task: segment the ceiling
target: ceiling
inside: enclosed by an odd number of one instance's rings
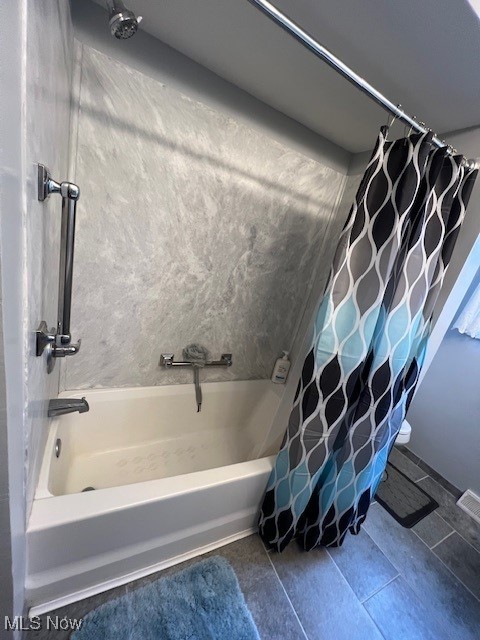
[[[274,4],[395,103],[400,102],[406,111],[424,121],[438,133],[480,125],[480,0],[382,0],[271,0]],[[268,104],[353,153],[370,149],[378,127],[386,121],[386,113],[272,22],[246,0],[125,0],[127,6],[143,17],[143,29]]]

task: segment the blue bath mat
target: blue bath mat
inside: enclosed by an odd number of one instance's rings
[[[71,640],[260,640],[258,633],[241,591],[234,571],[224,558],[216,557],[199,562],[170,577],[161,578],[147,585],[99,607],[86,615],[79,630],[72,633]]]

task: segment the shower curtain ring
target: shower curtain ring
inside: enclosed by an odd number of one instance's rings
[[[408,133],[407,130],[408,125],[405,125],[404,130],[404,143],[407,144],[408,144],[408,140],[411,134],[414,127],[414,126],[412,123],[408,129]],[[416,120],[416,116],[412,116],[412,118],[415,122]]]
[[[419,121],[418,124],[426,130],[426,132],[430,132],[434,133],[432,129],[426,125],[427,124],[423,121]]]
[[[385,140],[387,140],[389,131],[391,127],[399,117],[397,114],[391,114],[389,117],[385,126]],[[402,108],[401,104],[397,104],[397,109],[402,110]]]
[[[411,124],[408,130],[408,132],[405,137],[409,138],[411,134],[414,127],[414,126],[415,125]],[[415,121],[417,120],[417,119],[415,115],[411,118]],[[405,133],[407,126],[406,124],[404,131],[404,133]]]

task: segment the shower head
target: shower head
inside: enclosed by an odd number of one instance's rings
[[[129,38],[135,34],[142,17],[140,16],[137,17],[132,11],[126,8],[122,0],[106,0],[107,9],[109,13],[109,22],[111,34],[118,39],[125,39]]]

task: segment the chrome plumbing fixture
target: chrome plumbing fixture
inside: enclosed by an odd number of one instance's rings
[[[53,193],[59,193],[62,198],[62,206],[59,277],[58,314],[57,327],[49,330],[46,321],[41,322],[36,333],[36,355],[41,356],[45,350],[47,354],[47,370],[50,374],[55,365],[55,358],[75,355],[80,349],[81,341],[75,344],[71,344],[70,324],[71,314],[73,269],[76,213],[76,204],[80,196],[80,191],[77,185],[67,181],[60,183],[53,180],[48,169],[43,164],[38,164],[38,200],[43,202]]]
[[[127,39],[131,37],[137,32],[139,23],[141,22],[142,18],[141,16],[136,16],[131,10],[127,9],[121,0],[106,0],[106,4],[109,15],[109,23],[111,34],[118,39]]]
[[[220,360],[199,362],[199,360],[194,360],[174,361],[174,354],[169,353],[161,354],[159,365],[166,368],[177,367],[193,367],[195,391],[197,407],[197,413],[201,411],[202,401],[202,393],[200,385],[200,369],[204,367],[228,367],[233,365],[232,353],[222,354]]]
[[[174,361],[174,354],[166,353],[161,355],[160,362],[160,366],[163,366],[167,368],[172,367],[191,367],[194,363],[190,361]],[[208,361],[204,363],[204,367],[214,367],[231,366],[233,363],[232,354],[228,353],[229,354],[221,354],[220,360],[212,361]]]
[[[55,417],[66,414],[76,412],[83,413],[89,411],[89,405],[85,397],[80,399],[74,398],[64,398],[50,399],[48,407],[48,417]]]

